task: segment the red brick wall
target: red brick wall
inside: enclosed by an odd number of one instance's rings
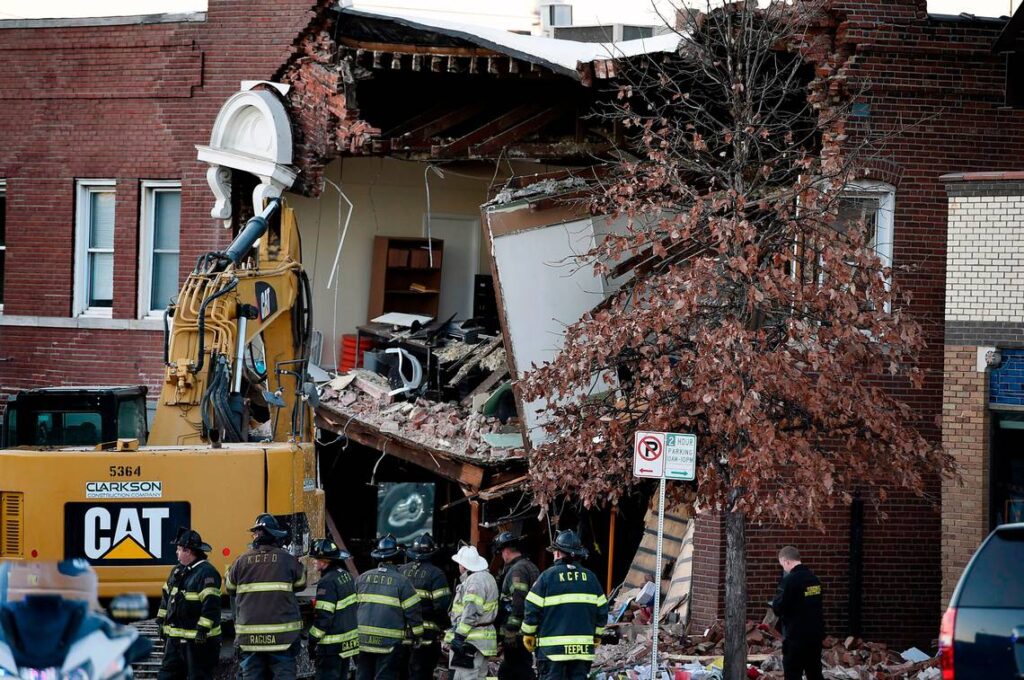
[[[927,377],[923,390],[895,389],[917,412],[921,428],[932,441],[942,441],[939,426],[943,402],[943,343],[945,280],[946,192],[938,177],[947,172],[1024,169],[1024,112],[1002,109],[1005,61],[989,51],[1002,26],[996,23],[939,21],[926,17],[924,0],[833,0],[840,20],[839,37],[856,57],[848,75],[862,79],[869,87],[870,116],[851,127],[876,134],[901,132],[865,165],[885,170],[873,176],[896,186],[894,263],[914,266],[913,272],[897,274],[900,286],[912,296],[911,310],[926,327],[929,347],[922,360]],[[937,507],[944,485],[936,478],[929,481],[927,501],[900,495],[884,504],[885,520],[866,503],[864,523],[863,621],[865,638],[926,646],[937,636],[942,593],[942,522]],[[775,553],[783,544],[794,543],[805,553],[807,563],[822,577],[826,594],[826,618],[830,634],[847,634],[849,507],[826,514],[826,532],[765,527],[749,527],[750,617],[759,619],[780,575]],[[694,623],[700,627],[721,613],[723,581],[718,562],[695,558],[694,563]],[[722,535],[712,526],[698,526],[698,539],[721,541]],[[725,551],[713,544],[708,557]]]
[[[112,26],[0,29],[0,177],[7,180],[7,243],[4,315],[70,317],[72,304],[75,184],[77,178],[113,178],[117,180],[113,317],[122,320],[136,317],[138,268],[139,182],[145,179],[177,179],[182,181],[181,276],[185,275],[199,254],[226,242],[226,232],[209,217],[213,197],[205,181],[206,166],[196,161],[194,145],[207,143],[217,111],[243,79],[272,79],[291,54],[297,37],[313,17],[314,0],[210,0],[206,22]],[[9,391],[42,384],[135,383],[159,384],[160,331],[90,330],[71,328],[25,328],[0,325],[0,390]]]

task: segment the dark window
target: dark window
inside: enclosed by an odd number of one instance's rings
[[[1000,531],[984,544],[975,558],[967,575],[957,606],[962,607],[997,608],[1024,608],[1024,578],[1020,567],[1024,562],[1024,527]]]
[[[1018,52],[1009,52],[1007,56],[1006,64],[1005,99],[1006,106],[1017,108],[1024,108],[1024,53]]]

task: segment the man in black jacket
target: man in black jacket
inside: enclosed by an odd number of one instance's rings
[[[354,579],[342,562],[352,556],[341,549],[332,539],[324,538],[313,542],[310,553],[320,574],[315,599],[315,617],[310,631],[309,650],[316,667],[316,680],[340,680],[348,677],[349,659],[358,654],[357,601]]]
[[[441,655],[440,632],[448,626],[448,612],[452,599],[452,592],[445,574],[430,561],[439,551],[431,534],[427,533],[415,538],[407,554],[412,561],[400,567],[399,571],[409,579],[420,598],[423,622],[424,634],[418,644],[412,646],[409,662],[408,675],[409,680],[431,680]]]
[[[540,573],[536,565],[528,558],[523,555],[520,549],[520,537],[509,531],[504,531],[493,542],[494,552],[501,555],[504,565],[497,579],[500,591],[499,620],[503,658],[497,673],[499,680],[536,680],[533,665],[533,655],[523,646],[520,628],[523,621],[526,597]]]
[[[220,648],[221,578],[216,569],[206,559],[212,547],[203,542],[199,533],[182,526],[172,544],[177,546],[178,565],[174,567],[164,586],[156,622],[162,635],[166,640],[165,650],[158,676],[161,680],[211,680],[218,661]]]
[[[785,572],[771,605],[773,612],[781,619],[783,634],[783,663],[785,680],[802,680],[805,672],[808,680],[822,680],[821,659],[824,630],[821,583],[809,568],[801,563],[799,550],[792,546],[786,546],[780,550],[778,560]]]

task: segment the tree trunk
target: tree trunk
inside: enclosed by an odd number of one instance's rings
[[[725,590],[725,635],[724,680],[742,680],[746,678],[747,645],[746,640],[746,617],[747,596],[745,514],[738,511],[728,511],[725,516],[726,535]]]

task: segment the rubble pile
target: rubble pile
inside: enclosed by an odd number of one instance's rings
[[[823,674],[826,680],[937,680],[941,677],[937,658],[930,658],[913,648],[902,653],[888,648],[885,644],[868,642],[852,637],[842,640],[830,637],[823,642]],[[659,637],[659,655],[662,678],[673,680],[681,676],[675,671],[685,671],[692,680],[711,680],[721,677],[721,666],[724,653],[724,625],[718,621],[700,635],[686,634],[681,625],[662,625]],[[597,680],[650,680],[651,630],[646,626],[625,625],[619,627],[621,642],[616,645],[604,645],[598,648],[594,668],[598,673]],[[782,661],[782,635],[769,624],[748,621],[746,627],[748,650],[749,676],[773,680],[783,678]]]
[[[346,418],[353,418],[386,433],[426,447],[473,460],[499,460],[526,455],[523,449],[503,449],[494,447],[485,441],[485,435],[520,431],[515,424],[504,425],[496,418],[472,411],[458,403],[429,401],[421,398],[388,405],[382,396],[390,389],[385,379],[373,373],[357,369],[328,383],[322,391],[320,397],[321,405]]]

